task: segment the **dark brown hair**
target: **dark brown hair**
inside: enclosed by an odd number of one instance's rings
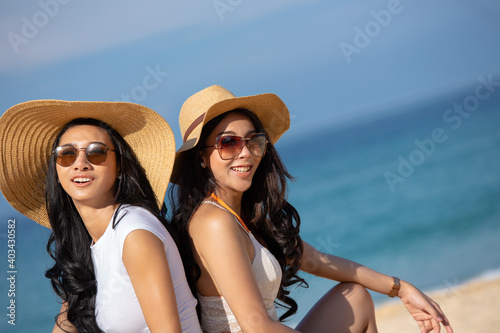
[[[300,225],[300,217],[295,208],[286,200],[287,190],[287,180],[293,179],[286,169],[272,143],[268,143],[267,151],[254,175],[251,186],[242,196],[242,217],[246,222],[252,233],[261,239],[280,264],[282,271],[282,279],[276,303],[288,310],[280,317],[281,321],[294,314],[297,310],[297,304],[289,295],[288,287],[296,283],[307,285],[304,280],[297,275],[299,269],[303,251],[303,244],[299,235]],[[209,170],[200,166],[201,160],[200,151],[207,138],[219,123],[231,112],[237,112],[246,116],[251,120],[258,132],[265,132],[259,120],[251,111],[243,109],[237,109],[225,113],[211,120],[204,126],[198,143],[194,148],[183,153],[183,172],[176,181],[177,185],[170,188],[169,196],[173,209],[172,224],[178,234],[181,255],[183,260],[187,278],[194,295],[196,295],[195,283],[200,277],[200,269],[194,259],[190,245],[191,241],[188,232],[188,225],[192,216],[206,196],[217,188],[216,180]]]
[[[91,255],[90,245],[92,240],[71,198],[64,190],[58,180],[55,157],[53,154],[49,161],[45,193],[47,210],[52,230],[46,249],[49,254],[54,261],[54,266],[47,270],[45,276],[49,279],[55,292],[67,305],[66,316],[69,322],[73,324],[79,332],[102,332],[96,323],[95,304],[97,292],[97,285]],[[92,118],[77,118],[67,123],[57,136],[53,145],[53,150],[58,146],[61,136],[70,128],[81,125],[90,125],[103,129],[109,136],[114,146],[116,162],[120,167],[120,177],[116,185],[115,202],[119,204],[127,204],[141,207],[147,210],[159,219],[166,228],[170,228],[166,220],[162,215],[156,203],[156,197],[145,172],[132,149],[119,133],[106,123]],[[119,210],[124,206],[122,205],[115,212],[112,223],[114,228],[120,221],[117,217]],[[57,324],[60,313],[55,318]]]

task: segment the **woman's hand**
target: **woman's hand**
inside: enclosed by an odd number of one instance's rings
[[[357,263],[349,260],[320,252],[306,242],[303,242],[304,248],[301,269],[302,270],[314,275],[342,282],[355,282],[367,288],[383,294],[388,295],[393,284],[393,278],[389,276],[375,271]],[[398,295],[401,299],[405,307],[417,322],[422,333],[427,333],[433,330],[437,333],[440,332],[441,324],[445,327],[447,333],[454,333],[446,317],[437,303],[424,294],[418,289],[406,281],[401,281],[401,287]]]
[[[439,333],[441,328],[439,324],[443,325],[448,333],[454,333],[446,317],[438,304],[429,297],[424,294],[418,289],[409,283],[401,280],[401,288],[398,295],[408,311],[417,322],[419,326],[421,333],[427,333],[432,331]]]

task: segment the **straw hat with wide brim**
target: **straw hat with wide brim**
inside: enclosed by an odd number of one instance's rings
[[[161,207],[168,186],[175,155],[175,140],[170,126],[159,114],[148,108],[134,103],[116,102],[100,102],[48,100],[35,100],[16,105],[7,110],[0,118],[0,189],[7,201],[19,212],[38,223],[50,228],[44,197],[46,173],[53,143],[56,136],[67,122],[77,118],[93,118],[107,123],[119,133],[132,148],[145,171],[155,193],[159,207]]]
[[[181,109],[179,117],[179,122],[181,133],[183,140],[183,145],[178,149],[171,181],[176,182],[182,171],[184,161],[182,153],[191,149],[197,145],[204,125],[212,119],[226,112],[239,108],[246,109],[254,113],[258,118],[262,124],[270,140],[274,145],[282,135],[289,129],[290,123],[289,111],[285,104],[279,97],[274,94],[268,93],[249,96],[237,97],[228,90],[218,85],[213,85],[194,94],[185,101]]]

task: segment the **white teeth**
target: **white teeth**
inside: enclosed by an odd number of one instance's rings
[[[231,169],[237,172],[244,173],[244,172],[248,172],[250,169],[250,167],[235,167],[231,168]]]
[[[85,178],[79,177],[81,178],[77,178],[73,179],[73,182],[80,183],[84,183],[89,182],[92,180],[89,178]]]

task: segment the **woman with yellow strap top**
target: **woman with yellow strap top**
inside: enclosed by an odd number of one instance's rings
[[[284,103],[274,94],[238,97],[216,84],[193,95],[183,104],[179,118],[184,143],[177,152],[172,179],[175,184],[170,193],[174,209],[172,222],[180,237],[181,252],[190,285],[199,302],[202,328],[205,332],[377,332],[373,302],[366,288],[394,297],[398,296],[419,325],[422,332],[439,331],[442,324],[449,333],[453,332],[445,316],[437,304],[408,282],[379,273],[357,263],[318,251],[300,238],[299,234],[300,218],[294,207],[286,200],[287,178],[291,178],[273,146],[289,127],[289,113]],[[294,330],[279,322],[297,312],[297,303],[289,297],[287,287],[306,282],[296,274],[300,270],[329,279],[341,282],[330,290],[308,313]],[[274,305],[275,300],[288,309],[279,319]]]

